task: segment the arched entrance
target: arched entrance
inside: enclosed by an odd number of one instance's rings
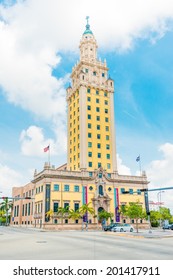
[[[105,209],[103,207],[99,207],[98,209],[98,213],[99,213]]]

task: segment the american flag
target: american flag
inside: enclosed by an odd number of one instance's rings
[[[49,149],[49,144],[48,146],[44,148],[44,152],[47,152]]]

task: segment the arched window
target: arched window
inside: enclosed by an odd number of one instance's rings
[[[101,185],[99,185],[99,195],[103,195],[103,186]]]

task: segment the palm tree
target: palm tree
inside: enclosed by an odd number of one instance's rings
[[[48,221],[51,216],[52,221],[53,223],[53,217],[54,213],[52,209],[48,210],[50,211],[47,211],[45,215],[46,215],[46,218],[48,218]]]
[[[4,210],[0,210],[0,226],[1,224],[2,223],[4,219],[5,211]]]
[[[9,217],[8,212],[12,207],[13,206],[12,201],[10,201],[9,202],[8,197],[5,197],[3,200],[2,204],[1,202],[0,210],[4,211],[6,215],[6,225],[8,225],[8,219]]]
[[[98,213],[99,220],[101,220],[102,228],[103,230],[103,221],[106,221],[104,220],[108,221],[109,218],[111,222],[113,215],[113,213],[108,212],[104,210],[102,210],[102,211]]]
[[[80,213],[83,217],[84,219],[84,215],[88,213],[90,213],[92,215],[96,214],[95,213],[94,209],[93,208],[93,207],[88,206],[92,203],[91,202],[87,204],[83,204],[80,208],[79,211]],[[83,229],[83,224],[84,226],[83,222],[84,222],[82,218],[82,231]],[[86,220],[86,228],[87,226],[88,220],[87,222]]]
[[[61,217],[61,223],[63,226],[63,219],[68,213],[69,215],[69,206],[64,207],[66,208],[60,207],[59,208],[57,214],[58,215],[62,216]]]
[[[69,219],[75,220],[74,221],[79,219],[80,217],[81,219],[81,214],[78,209],[77,211],[76,211],[72,209],[73,210],[69,210],[69,217],[68,215]]]

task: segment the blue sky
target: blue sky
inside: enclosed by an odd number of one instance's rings
[[[79,43],[86,24],[85,19],[86,15],[90,15],[90,24],[99,46],[97,57],[106,58],[111,78],[115,80],[115,106],[116,138],[119,174],[138,174],[140,168],[135,158],[140,154],[142,167],[147,173],[150,188],[173,186],[172,170],[173,158],[173,131],[172,127],[173,119],[172,107],[173,101],[173,6],[172,1],[145,1],[118,1],[108,0],[106,5],[97,1],[88,0],[87,5],[85,1],[73,0],[56,1],[38,0],[27,0],[25,1],[0,1],[0,113],[0,190],[5,195],[9,194],[12,186],[19,186],[31,180],[35,168],[41,170],[47,158],[47,154],[43,153],[43,148],[51,143],[51,163],[57,166],[66,162],[66,114],[65,88],[70,81],[69,76],[73,66],[79,58]],[[166,191],[162,196],[166,206],[173,210],[173,191]],[[156,201],[157,193],[151,195],[150,199]]]

